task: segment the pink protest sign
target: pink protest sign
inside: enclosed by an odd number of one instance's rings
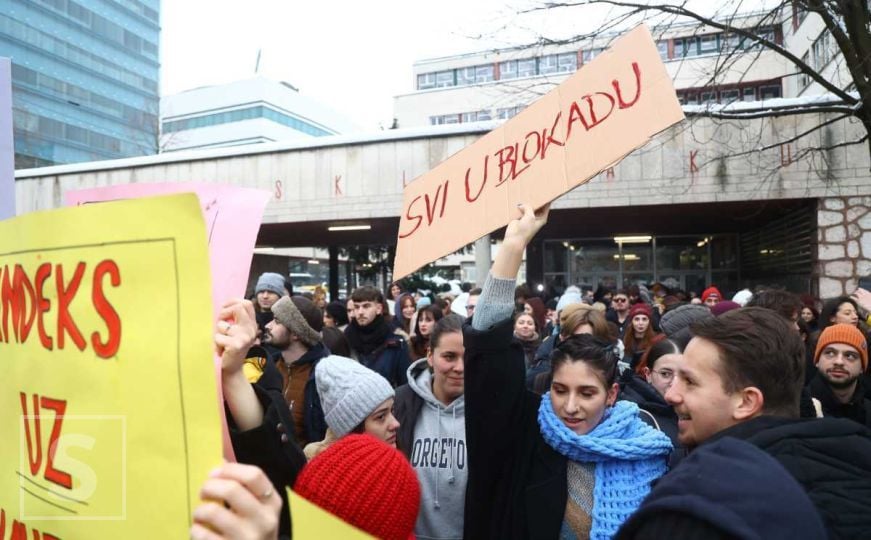
[[[222,304],[229,298],[240,298],[244,295],[254,248],[261,221],[263,211],[270,196],[269,192],[233,186],[190,182],[192,183],[131,184],[110,186],[67,192],[66,203],[70,206],[124,199],[129,199],[183,192],[193,192],[198,196],[203,213],[208,239],[212,284],[213,320],[216,320]],[[218,388],[219,408],[222,416],[224,455],[227,460],[235,460],[227,429],[220,384]],[[216,380],[220,381],[220,358],[215,356]]]

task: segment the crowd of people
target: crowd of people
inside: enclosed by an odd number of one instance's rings
[[[510,223],[484,286],[453,298],[423,296],[392,284],[386,294],[371,285],[355,289],[347,300],[328,302],[325,295],[296,295],[281,274],[265,273],[258,278],[253,299],[228,301],[216,326],[215,342],[222,356],[222,384],[231,439],[238,461],[215,470],[201,491],[203,502],[193,513],[192,538],[271,538],[291,536],[293,516],[284,492],[286,487],[352,525],[378,538],[458,539],[463,538],[871,538],[871,386],[868,367],[870,291],[820,302],[776,288],[739,291],[729,299],[712,285],[697,296],[657,286],[584,291],[574,286],[546,302],[515,282],[526,246],[546,221],[548,209],[521,208],[522,216]]]

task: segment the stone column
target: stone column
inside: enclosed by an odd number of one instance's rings
[[[819,199],[817,212],[818,224],[818,247],[817,268],[819,279],[819,294],[822,299],[851,294],[855,291],[859,277],[871,276],[871,197],[831,197]]]

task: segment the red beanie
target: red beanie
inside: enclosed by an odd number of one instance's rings
[[[294,491],[301,496],[361,530],[382,539],[393,540],[406,540],[412,538],[420,503],[420,488],[416,474],[404,456],[397,450],[369,435],[350,434],[340,439],[306,465],[295,482]]]
[[[644,303],[638,303],[633,305],[629,312],[628,318],[630,321],[637,315],[644,315],[651,319],[652,314],[651,307]]]
[[[703,303],[708,297],[712,295],[716,295],[719,300],[723,300],[723,296],[721,293],[716,287],[712,286],[703,291],[701,299]]]

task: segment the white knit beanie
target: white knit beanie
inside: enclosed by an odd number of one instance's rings
[[[382,403],[395,395],[394,390],[388,381],[378,373],[349,358],[332,355],[318,362],[315,371],[316,386],[321,402],[327,424],[337,437],[342,437],[358,426]]]

